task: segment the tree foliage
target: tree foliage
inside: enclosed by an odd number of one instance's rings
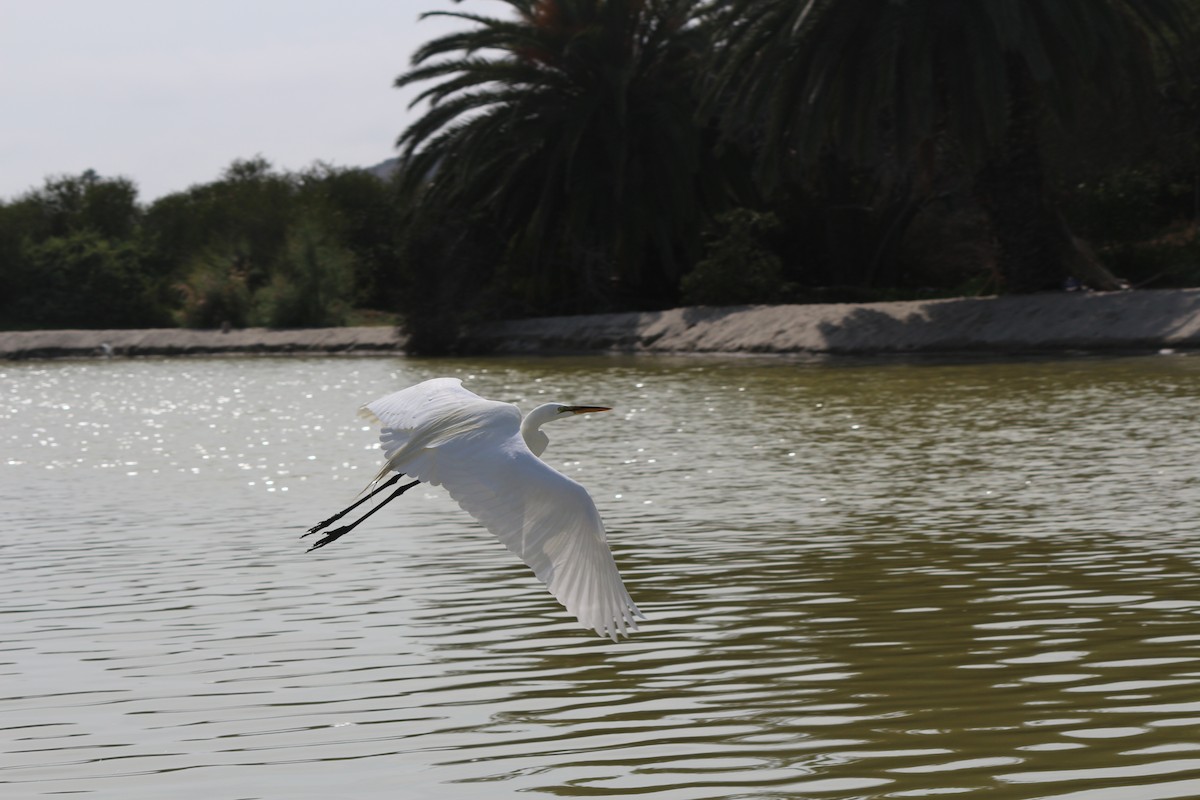
[[[1017,101],[1026,91],[1036,91],[1042,108],[1061,122],[1071,123],[1089,102],[1135,102],[1152,82],[1151,45],[1187,26],[1188,0],[904,0],[733,0],[714,7],[712,24],[723,28],[714,97],[721,98],[730,127],[761,133],[761,155],[776,166],[794,152],[798,164],[813,163],[829,146],[864,162],[889,149],[916,156],[914,148],[939,132],[950,136],[978,161],[992,148],[1002,146]]]
[[[782,260],[769,241],[779,233],[779,222],[773,213],[763,213],[744,208],[737,208],[718,216],[706,237],[705,256],[683,280],[681,285],[684,302],[690,305],[724,305],[773,302],[786,293]]]
[[[47,179],[44,186],[0,207],[0,319],[22,327],[71,327],[94,328],[163,324],[169,319],[157,302],[155,281],[144,269],[145,250],[139,232],[142,211],[136,202],[136,187],[127,178],[104,179],[89,170],[78,176],[57,176]]]
[[[469,207],[500,233],[504,249],[492,257],[519,268],[511,275],[525,311],[594,309],[615,303],[658,305],[675,299],[679,279],[698,253],[698,234],[706,209],[723,202],[720,165],[711,150],[712,132],[697,120],[696,71],[706,43],[699,29],[691,24],[697,3],[692,0],[504,0],[513,14],[507,18],[435,11],[424,16],[449,16],[471,23],[472,28],[432,40],[414,54],[412,69],[397,79],[397,86],[426,85],[414,102],[428,101],[429,109],[400,136],[405,185],[428,216]]]
[[[166,196],[145,207],[138,203],[136,186],[125,178],[103,178],[90,171],[78,176],[58,176],[9,203],[0,203],[0,324],[9,327],[150,327],[177,323],[197,328],[227,325],[312,326],[344,324],[352,308],[389,308],[395,299],[378,288],[394,282],[397,233],[395,196],[392,188],[365,172],[318,166],[299,174],[277,172],[264,158],[234,161],[215,181]]]
[[[28,248],[26,254],[25,290],[14,301],[14,313],[22,315],[39,327],[120,328],[167,322],[166,317],[154,302],[152,288],[140,267],[141,252],[133,242],[111,242],[90,229],[61,236],[54,236]]]
[[[260,320],[268,326],[281,328],[338,326],[346,323],[354,292],[353,258],[349,250],[339,244],[313,220],[302,219],[289,229],[283,257],[272,273],[271,280],[260,292]]]
[[[339,325],[357,308],[400,312],[415,351],[455,351],[476,322],[500,317],[665,307],[678,302],[778,302],[799,299],[851,300],[988,290],[1029,291],[1056,288],[1069,270],[1097,289],[1120,285],[1102,264],[1139,286],[1200,283],[1200,93],[1199,0],[498,0],[496,17],[436,10],[464,28],[426,43],[397,84],[419,87],[423,113],[400,137],[400,171],[394,180],[318,163],[300,173],[277,170],[261,155],[236,161],[212,180],[142,204],[131,180],[88,173],[58,177],[0,205],[0,322],[1,326]]]
[[[991,218],[1000,249],[1000,267],[1010,291],[1033,291],[1058,286],[1072,258],[1082,257],[1046,195],[1038,127],[1046,114],[1068,125],[1088,103],[1107,102],[1114,109],[1144,95],[1153,78],[1152,45],[1185,28],[1188,0],[875,0],[811,0],[795,3],[772,0],[736,0],[716,7],[713,18],[721,37],[719,67],[711,98],[721,106],[727,126],[739,136],[756,139],[764,177],[805,170],[830,151],[862,163],[889,161],[927,169],[941,137],[976,168],[976,192]]]

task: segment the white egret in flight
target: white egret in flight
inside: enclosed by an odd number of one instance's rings
[[[379,509],[420,482],[443,486],[453,498],[518,556],[582,624],[614,639],[637,628],[636,619],[643,616],[625,589],[607,542],[601,517],[585,488],[539,459],[550,441],[540,427],[547,422],[610,409],[598,406],[580,406],[549,403],[538,406],[523,418],[514,404],[487,400],[465,389],[458,378],[430,379],[365,405],[362,413],[382,425],[380,440],[387,462],[371,485],[380,484],[365,497],[309,530],[304,536],[321,531],[407,474],[413,479],[353,523],[324,533],[309,551],[320,548],[343,536]],[[384,482],[389,472],[398,473]]]

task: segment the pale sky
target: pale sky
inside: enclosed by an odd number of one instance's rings
[[[301,169],[319,160],[338,166],[371,166],[395,155],[394,141],[414,115],[406,107],[417,89],[396,90],[391,82],[408,67],[410,55],[422,42],[462,25],[440,19],[416,20],[423,11],[448,10],[508,17],[509,6],[493,0],[191,0],[0,0],[0,198],[7,200],[43,184],[46,175],[77,174],[89,168],[106,177],[125,176],[136,182],[143,202],[214,179],[234,160],[262,155],[281,169]]]

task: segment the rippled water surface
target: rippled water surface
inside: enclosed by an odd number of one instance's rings
[[[248,359],[82,361],[0,364],[0,797],[69,794],[119,798],[489,798],[531,795],[727,798],[985,797],[1138,800],[1200,796],[1200,424],[1200,356],[1160,356],[974,364],[603,358],[530,360]],[[527,572],[437,489],[415,490],[337,544],[308,555],[297,534],[351,500],[378,468],[374,434],[356,414],[358,404],[434,375],[460,375],[476,392],[529,407],[549,399],[616,406],[617,411],[553,425],[546,460],[588,486],[606,518],[614,551],[633,596],[650,619],[633,639],[614,644],[579,628]]]

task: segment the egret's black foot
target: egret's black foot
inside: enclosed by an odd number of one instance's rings
[[[311,528],[304,534],[302,534],[300,538],[304,538],[312,534],[319,532],[341,518],[345,514],[343,512],[321,522]]]
[[[383,501],[349,525],[324,533],[322,537],[311,546],[308,552],[322,547],[334,541],[352,530],[394,499],[418,484],[420,482],[416,480],[397,489]],[[385,484],[372,492],[366,497],[336,515],[314,527],[300,537],[303,538],[322,529],[343,516],[383,489],[395,483],[400,476],[399,474]]]
[[[348,513],[361,505],[385,489],[393,485],[403,477],[403,473],[398,473],[377,487],[365,496],[341,511],[311,528],[299,538],[304,538],[309,535],[322,530],[343,517]],[[410,487],[416,483],[408,485]]]
[[[332,530],[326,533],[310,547],[307,552],[311,552],[328,544],[338,539],[355,527],[351,525]],[[319,527],[308,532],[313,533],[320,529]]]

